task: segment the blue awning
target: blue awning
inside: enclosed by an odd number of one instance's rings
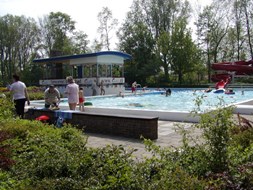
[[[129,60],[133,57],[130,55],[122,52],[116,51],[100,51],[102,52],[91,53],[74,55],[60,56],[48,58],[38,59],[34,59],[33,62],[36,63],[69,63],[75,65],[73,64],[92,63],[102,63],[104,59],[105,64],[106,63],[110,61],[113,63],[116,63],[112,60],[116,60],[117,63],[118,59],[116,58],[119,58],[121,62],[125,60]]]

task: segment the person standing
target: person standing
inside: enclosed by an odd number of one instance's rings
[[[27,90],[25,83],[21,82],[19,76],[15,74],[13,76],[13,82],[8,88],[11,92],[13,95],[14,104],[15,106],[16,113],[22,120],[24,117],[24,111],[26,100],[27,102],[27,104],[30,105],[30,102]]]
[[[83,89],[81,86],[79,89],[79,109],[80,111],[84,111],[84,104],[85,100],[84,96]]]
[[[45,103],[45,108],[50,108],[50,106],[52,106],[56,108],[58,108],[58,106],[60,102],[60,94],[58,90],[59,89],[56,89],[54,85],[50,85],[49,88],[46,89],[44,93]]]
[[[100,95],[105,95],[104,82],[104,80],[101,80],[100,85],[100,91],[101,89]]]
[[[96,82],[98,81],[95,80],[93,81],[92,82],[91,86],[92,92],[92,96],[96,96],[97,92],[96,91],[96,85],[97,87]]]
[[[131,88],[132,92],[132,93],[136,93],[137,83],[135,80],[132,84]]]
[[[72,76],[67,77],[66,79],[68,83],[68,86],[67,84],[65,94],[67,94],[69,106],[70,110],[75,110],[78,102],[79,100],[79,85],[76,84]]]

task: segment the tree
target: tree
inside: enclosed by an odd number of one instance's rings
[[[171,53],[172,47],[171,40],[172,32],[176,22],[179,18],[187,20],[189,18],[190,8],[188,1],[182,2],[174,0],[152,0],[146,1],[142,0],[141,5],[144,11],[144,19],[149,29],[152,33],[154,38],[157,42],[156,47],[155,45],[158,58],[161,61],[164,72],[165,77],[165,81],[169,80],[169,70],[171,63]]]
[[[43,77],[43,66],[39,64],[32,63],[30,64],[23,70],[22,74],[21,78],[22,76],[22,81],[25,82],[26,85],[31,86],[38,86],[39,84],[39,79],[40,81]]]
[[[96,39],[94,39],[91,46],[91,51],[96,52],[101,51],[103,47],[103,43],[102,45],[101,42],[100,42]]]
[[[29,64],[36,50],[36,46],[38,42],[38,29],[36,23],[33,18],[28,18],[21,16],[6,15],[0,18],[0,58],[1,78],[4,84],[10,80],[14,72],[19,73],[26,68]]]
[[[159,65],[157,65],[155,53],[153,51],[154,46],[155,42],[151,34],[147,29],[143,23],[139,23],[132,26],[127,27],[121,30],[125,33],[123,35],[119,35],[120,41],[120,47],[119,45],[120,50],[121,50],[130,54],[133,56],[133,60],[130,62],[125,64],[126,80],[130,82],[137,81],[141,84],[146,84],[146,80],[149,76],[156,75],[159,71]]]
[[[172,41],[171,43],[173,44],[172,49],[172,69],[178,76],[178,80],[181,85],[183,81],[183,75],[187,73],[193,72],[195,67],[193,66],[197,63],[195,58],[197,57],[196,54],[198,53],[197,48],[193,41],[192,42],[191,33],[186,27],[186,21],[183,19],[179,19],[175,24],[175,26],[172,35]]]
[[[120,43],[119,44],[119,49],[133,56],[133,60],[125,64],[125,73],[126,81],[130,83],[134,81],[138,81],[138,83],[143,84],[147,84],[147,79],[151,76],[155,76],[160,70],[159,65],[156,59],[155,50],[154,52],[155,41],[152,34],[145,23],[143,22],[143,18],[139,4],[135,3],[131,11],[127,14],[127,18],[125,22],[117,34],[119,38]]]
[[[162,32],[164,33],[161,33],[157,40],[157,57],[159,57],[161,61],[161,66],[163,67],[164,71],[165,81],[167,81],[169,77],[169,69],[171,69],[172,57],[172,46],[171,37],[170,33],[166,32]]]
[[[253,45],[251,39],[252,35],[251,37],[251,26],[253,23],[249,21],[252,21],[253,17],[252,12],[247,11],[250,10],[252,10],[253,6],[253,5],[252,1],[247,0],[243,0],[241,1],[242,5],[243,9],[244,9],[246,25],[248,42],[250,55],[252,60],[253,58]]]
[[[71,54],[81,54],[86,53],[90,51],[89,47],[88,49],[89,40],[87,40],[87,34],[85,34],[85,33],[81,31],[76,31],[78,32],[73,32],[73,36],[70,39],[72,47]]]
[[[51,56],[55,54],[59,55],[63,55],[70,54],[71,52],[71,46],[70,35],[74,33],[73,32],[75,28],[75,21],[72,20],[70,16],[64,13],[59,12],[53,13],[55,12],[50,12],[50,14],[46,16],[45,15],[43,19],[39,19],[41,34],[40,32],[41,40],[42,54],[46,54],[47,56]]]
[[[220,59],[218,57],[219,53],[223,47],[221,46],[222,42],[226,35],[228,30],[228,22],[226,22],[225,18],[227,13],[221,8],[219,4],[214,4],[204,8],[203,12],[199,14],[199,15],[198,19],[196,23],[197,27],[197,33],[200,44],[199,44],[202,49],[203,49],[205,54],[207,58],[208,78],[209,83],[210,82],[211,76],[211,62],[216,62]]]
[[[241,7],[240,6],[239,1],[236,0],[234,3],[234,14],[235,20],[236,38],[237,54],[237,60],[240,60],[241,58],[241,53],[240,51],[242,47],[242,45],[244,42],[243,38],[242,34],[243,36],[242,24],[242,20],[243,12]]]
[[[101,44],[106,47],[107,50],[110,50],[110,43],[111,37],[110,35],[111,31],[115,29],[115,28],[118,24],[118,20],[113,18],[111,10],[107,7],[103,7],[101,12],[98,13],[98,19],[100,23],[100,25],[98,29],[99,34],[100,32],[101,40]]]

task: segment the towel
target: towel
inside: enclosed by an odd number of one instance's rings
[[[76,111],[66,110],[56,110],[55,113],[55,117],[62,117],[64,119],[72,119],[72,113]]]

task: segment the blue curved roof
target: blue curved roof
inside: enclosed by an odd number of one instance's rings
[[[57,62],[68,62],[72,59],[86,58],[91,57],[97,57],[105,55],[111,55],[118,56],[124,59],[124,60],[128,60],[132,58],[132,56],[128,54],[122,52],[116,51],[102,51],[100,52],[93,53],[81,54],[75,55],[59,56],[50,58],[36,59],[33,60],[34,63],[40,63]]]

